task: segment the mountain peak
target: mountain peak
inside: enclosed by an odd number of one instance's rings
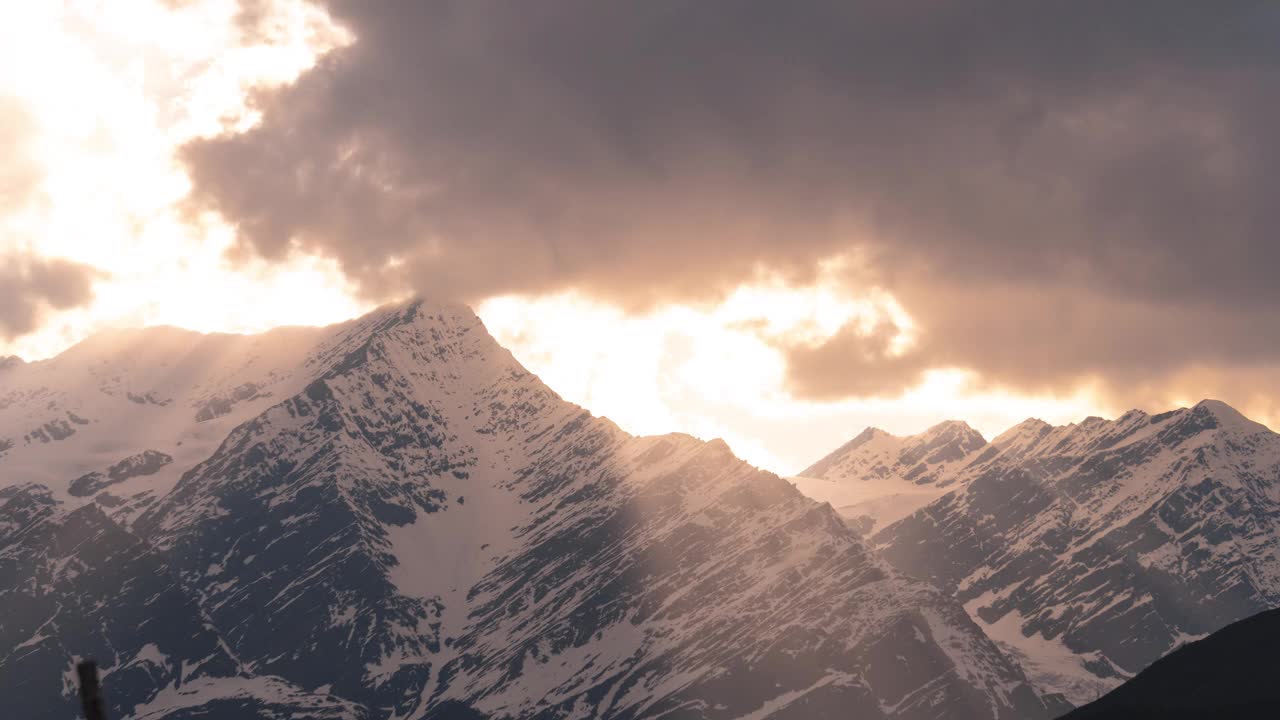
[[[1224,419],[1247,419],[1237,410],[1225,402],[1217,399],[1206,398],[1197,403],[1193,406],[1193,410],[1197,409],[1206,412],[1211,413],[1216,417]]]
[[[898,438],[877,427],[867,427],[854,438],[799,473],[803,477],[822,477],[830,470],[859,449],[877,440],[897,441]]]
[[[864,439],[868,440],[877,437],[897,437],[878,427],[872,426],[867,426],[859,435],[854,438],[854,440]]]
[[[454,320],[479,324],[479,318],[470,307],[460,303],[436,299],[416,295],[408,299],[383,305],[368,313],[357,321],[376,325],[378,330],[390,328],[399,325],[409,325],[428,321],[433,318],[441,320],[447,317]]]
[[[967,442],[980,441],[982,445],[986,443],[985,438],[965,421],[959,420],[946,420],[930,427],[917,437],[930,439],[941,438],[955,439]]]
[[[1015,441],[1038,437],[1052,430],[1054,426],[1038,418],[1029,418],[1004,431],[991,442],[997,445],[1007,445]]]
[[[962,420],[951,419],[940,422],[932,426],[926,430],[926,434],[936,433],[949,430],[956,431],[973,431],[972,427],[966,422]]]
[[[1219,427],[1249,431],[1254,431],[1267,428],[1265,426],[1250,419],[1228,404],[1222,401],[1214,399],[1204,399],[1191,408],[1191,414],[1212,417]]]

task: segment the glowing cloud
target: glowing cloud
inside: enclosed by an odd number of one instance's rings
[[[351,40],[316,8],[303,2],[272,3],[251,36],[242,25],[236,0],[207,0],[176,5],[158,0],[112,0],[93,2],[4,4],[0,15],[0,127],[14,127],[23,161],[21,178],[4,177],[4,187],[23,186],[0,203],[0,257],[28,258],[25,262],[72,261],[94,268],[93,301],[54,315],[36,331],[0,345],[0,351],[38,358],[53,354],[97,328],[109,325],[178,324],[200,330],[260,330],[280,324],[333,322],[363,310],[332,263],[300,254],[279,265],[251,264],[232,268],[223,257],[235,234],[219,217],[203,216],[190,223],[180,211],[191,184],[175,157],[176,149],[193,138],[245,130],[258,119],[248,101],[250,90],[290,82],[324,52]]]

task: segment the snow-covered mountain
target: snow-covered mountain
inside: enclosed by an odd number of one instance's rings
[[[985,631],[1019,659],[1040,689],[1062,692],[1079,704],[1137,672],[1181,644],[1280,603],[1280,437],[1222,403],[1207,400],[1193,407],[1153,416],[1134,410],[1111,422],[1095,417],[1061,428],[1030,419],[948,465],[933,482],[945,492],[902,519],[876,527],[870,542],[898,569],[955,594]]]
[[[870,428],[790,480],[806,495],[823,502],[828,502],[864,532],[873,532],[906,516],[945,493],[955,480],[954,470],[988,443],[979,433],[962,421],[945,421],[915,436],[897,437],[877,428]]]
[[[119,332],[94,338],[47,362],[8,365],[0,381],[0,694],[19,699],[19,717],[69,717],[74,660],[93,655],[104,668],[104,690],[117,718],[825,718],[1033,718],[1053,715],[1009,657],[985,637],[954,598],[893,572],[830,508],[810,501],[781,479],[740,462],[724,444],[675,435],[639,439],[563,400],[520,366],[464,307],[418,302],[386,308],[330,329],[281,329],[259,336],[205,336],[172,329]]]

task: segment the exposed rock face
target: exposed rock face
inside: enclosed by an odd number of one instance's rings
[[[58,418],[53,420],[46,422],[26,435],[23,439],[29,444],[36,441],[45,444],[54,443],[71,437],[77,431],[70,425],[66,419]]]
[[[70,495],[77,497],[93,495],[106,488],[133,478],[152,475],[173,461],[172,456],[153,450],[147,450],[142,453],[128,457],[113,465],[105,473],[97,471],[83,475],[71,482],[68,491]]]
[[[1147,666],[1185,640],[1201,636],[1280,602],[1280,437],[1221,403],[1208,400],[1194,407],[1152,417],[1135,410],[1112,422],[1094,418],[1059,428],[1034,420],[1024,422],[952,466],[938,482],[952,489],[907,517],[875,531],[872,542],[896,568],[955,594],[990,635],[1014,651],[1042,688],[1063,691],[1079,703]]]
[[[187,423],[146,436],[147,446],[174,458],[149,476],[132,475],[92,501],[34,485],[13,493],[41,499],[0,506],[0,547],[13,549],[26,565],[0,582],[0,619],[25,607],[31,616],[0,647],[0,693],[16,692],[11,679],[67,669],[73,655],[95,654],[105,667],[162,667],[118,690],[114,672],[103,680],[116,717],[237,717],[269,710],[284,717],[701,718],[1035,718],[1052,714],[1010,659],[987,639],[953,599],[890,570],[834,512],[803,497],[785,482],[738,461],[725,445],[677,435],[638,439],[562,400],[500,348],[467,309],[411,302],[314,335],[301,357],[277,350],[278,365],[223,355],[236,369],[212,385],[178,361],[168,375],[188,379],[152,389],[170,405],[132,403],[109,371],[90,417],[110,417],[101,406]],[[162,645],[156,624],[115,608],[159,596],[189,620]],[[54,540],[73,516],[119,550],[89,563],[79,543]],[[247,383],[271,390],[242,398],[226,415],[198,422],[188,409]],[[31,716],[61,711],[70,687],[42,693]],[[76,438],[125,444],[110,423],[86,425]],[[50,622],[53,607],[94,608],[85,624]],[[82,403],[34,377],[19,393]],[[29,567],[43,567],[51,580],[14,592]],[[24,643],[43,633],[46,655],[28,656]],[[141,594],[112,598],[107,587]],[[82,347],[85,363],[102,360]]]
[[[210,398],[201,405],[195,417],[197,422],[203,422],[228,415],[238,403],[258,397],[260,389],[256,383],[248,382],[236,387],[227,392],[218,394]]]
[[[287,691],[297,696],[288,705],[305,709],[343,706],[337,699],[314,695],[277,679],[254,677],[231,653],[200,607],[199,596],[183,587],[161,557],[146,544],[117,525],[93,504],[68,511],[39,486],[12,486],[0,491],[0,674],[7,716],[28,718],[77,717],[74,663],[87,656],[100,660],[114,718],[140,713],[149,703],[172,696],[173,707],[190,714],[171,715],[232,720],[270,708],[276,694]],[[240,685],[233,692],[225,685],[234,682]]]

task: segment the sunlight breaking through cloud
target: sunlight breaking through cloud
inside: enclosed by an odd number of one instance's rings
[[[895,433],[914,433],[948,418],[965,418],[989,438],[1031,415],[1053,422],[1073,422],[1097,411],[1100,402],[1085,389],[1067,397],[1033,396],[973,388],[968,372],[938,369],[925,373],[923,382],[900,395],[841,401],[798,400],[788,389],[786,359],[778,341],[822,343],[852,320],[870,328],[886,317],[906,329],[911,321],[892,298],[876,288],[857,295],[826,277],[809,286],[791,288],[773,281],[739,287],[722,305],[668,306],[636,316],[574,293],[534,298],[508,296],[484,302],[477,309],[490,331],[528,367],[566,398],[613,420],[631,433],[648,434],[681,431],[706,439],[724,438],[738,455],[763,468],[786,474],[795,473],[870,424]]]
[[[329,323],[364,310],[332,262],[300,254],[283,264],[249,263],[233,269],[223,256],[234,240],[234,230],[215,215],[184,219],[181,206],[191,184],[175,157],[177,149],[192,138],[242,131],[257,121],[248,92],[292,81],[326,51],[351,40],[315,8],[303,2],[273,3],[251,38],[241,25],[236,0],[211,0],[175,5],[157,0],[113,0],[109,2],[11,3],[0,9],[0,110],[24,156],[23,193],[0,209],[0,252],[14,256],[71,260],[94,270],[93,301],[53,315],[38,331],[0,345],[0,350],[33,359],[51,355],[96,329],[112,325],[178,324],[199,330],[248,331],[295,323]]]

